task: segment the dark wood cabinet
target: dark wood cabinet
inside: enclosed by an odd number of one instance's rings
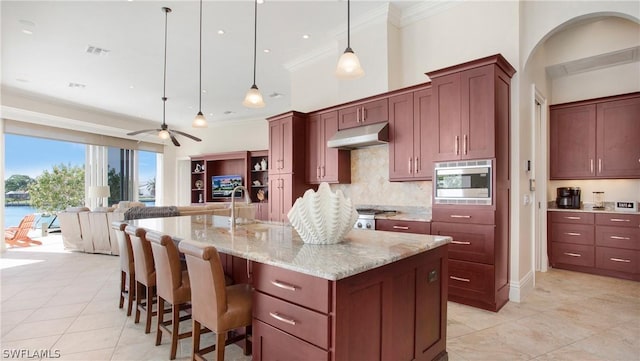
[[[433,161],[446,161],[487,159],[492,161],[492,205],[475,205],[461,206],[434,203],[431,233],[453,236],[454,243],[450,245],[449,263],[450,269],[449,300],[497,312],[509,299],[510,188],[510,80],[516,70],[500,55],[499,54],[428,73],[432,81],[432,116],[429,117],[433,157]]]
[[[250,180],[248,184],[251,200],[254,204],[256,208],[256,219],[268,221],[268,203],[269,189],[268,166],[267,162],[268,156],[268,150],[263,151],[254,151],[250,152],[250,159],[249,168]],[[267,167],[263,167],[263,165],[267,165]]]
[[[230,196],[214,196],[212,186],[212,177],[217,176],[240,176],[243,184],[250,192],[251,188],[251,179],[249,169],[249,152],[245,151],[239,151],[237,152],[207,154],[191,157],[191,200],[192,204],[203,204],[209,202],[226,202],[230,201]]]
[[[198,158],[191,158],[191,175],[190,179],[191,193],[191,202],[192,204],[205,202],[205,170],[204,166],[205,162],[204,159]]]
[[[253,352],[254,360],[284,359],[289,360],[430,360],[446,359],[446,306],[447,278],[441,277],[447,274],[446,250],[447,245],[400,261],[336,281],[331,281],[258,263],[254,264]]]
[[[319,184],[320,182],[335,183],[350,183],[351,177],[350,150],[331,148],[327,148],[327,141],[338,131],[338,111],[327,112],[314,114],[309,115],[307,127],[307,181],[312,184]]]
[[[496,157],[496,143],[500,135],[500,128],[496,126],[500,118],[509,118],[509,100],[510,78],[516,72],[500,54],[449,68],[427,73],[432,80],[433,98],[433,106],[431,121],[433,156],[433,161],[446,161],[462,159],[487,159]]]
[[[552,211],[548,213],[548,248],[549,260],[552,267],[640,281],[640,215],[636,214],[602,213]]]
[[[298,112],[290,112],[268,118],[269,124],[269,150],[268,154],[269,194],[269,220],[273,221],[288,222],[287,213],[293,205],[293,201],[299,197],[309,188],[306,184],[305,174],[306,172],[305,165],[307,149],[306,130],[306,115]]]
[[[387,98],[374,100],[361,103],[347,107],[338,110],[338,129],[346,129],[386,121],[389,119]]]
[[[640,122],[637,117],[640,112],[640,92],[625,95],[554,105],[550,106],[550,179],[630,178],[640,178],[640,148],[637,143],[640,138]]]
[[[389,181],[418,180],[431,180],[433,171],[431,149],[428,141],[430,132],[428,119],[432,114],[432,88],[428,85],[427,88],[392,96],[388,99],[389,109],[390,138],[389,145]]]

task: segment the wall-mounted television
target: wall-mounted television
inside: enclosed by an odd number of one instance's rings
[[[233,189],[237,186],[243,185],[242,178],[240,175],[222,175],[218,176],[211,176],[212,192],[212,198],[218,198],[231,197]],[[242,191],[236,191],[235,197],[242,197]]]

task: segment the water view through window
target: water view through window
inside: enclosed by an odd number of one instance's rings
[[[28,214],[37,213],[36,226],[49,221],[51,227],[56,228],[55,216],[41,215],[37,205],[38,201],[29,193],[29,187],[41,180],[46,179],[52,184],[63,184],[55,177],[61,177],[61,174],[82,177],[82,189],[72,189],[66,191],[80,194],[76,205],[84,205],[84,177],[85,157],[87,146],[83,144],[9,134],[5,134],[5,202],[3,214],[6,227],[17,226],[22,218]],[[150,205],[155,205],[156,156],[155,152],[136,151],[109,147],[108,152],[108,183],[111,189],[108,205],[112,205],[122,200],[133,200],[137,191],[138,199]],[[138,175],[138,187],[134,190],[134,174]],[[134,151],[138,161],[134,161]],[[63,194],[65,189],[59,188]]]

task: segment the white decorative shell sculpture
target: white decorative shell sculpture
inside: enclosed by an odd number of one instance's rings
[[[339,190],[333,193],[328,184],[323,182],[315,193],[312,189],[307,190],[302,197],[297,199],[292,208],[288,213],[288,218],[291,224],[296,230],[304,242],[308,244],[333,244],[341,242],[346,234],[353,228],[358,216],[356,211],[349,198],[344,197],[343,193]]]

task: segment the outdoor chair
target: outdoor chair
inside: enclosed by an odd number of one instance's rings
[[[29,215],[25,216],[17,227],[10,227],[5,230],[5,243],[10,246],[17,247],[28,247],[32,245],[41,245],[42,242],[31,239],[28,235],[29,231],[32,229],[35,218],[34,213]]]

